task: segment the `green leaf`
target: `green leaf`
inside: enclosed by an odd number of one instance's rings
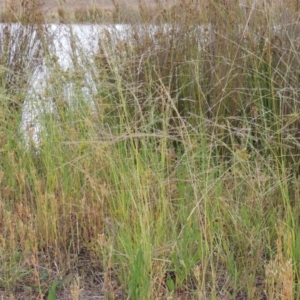
[[[56,300],[56,292],[57,282],[54,282],[49,289],[49,291],[48,295],[47,300]]]
[[[167,285],[168,289],[170,292],[174,292],[175,288],[175,284],[172,278],[168,278],[167,281]]]

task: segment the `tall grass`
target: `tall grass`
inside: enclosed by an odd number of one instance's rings
[[[103,286],[95,292],[107,298],[138,299],[299,299],[299,181],[299,85],[297,41],[297,14],[290,10],[278,15],[280,7],[265,2],[260,6],[212,1],[208,4],[191,1],[179,1],[177,5],[165,8],[161,2],[151,9],[141,1],[139,9],[122,33],[113,26],[99,37],[99,51],[89,60],[72,35],[72,64],[68,70],[63,69],[51,51],[51,42],[44,26],[35,21],[25,26],[8,24],[0,33],[4,41],[0,54],[2,69],[1,75],[0,190],[0,286],[6,295],[48,296],[70,288],[73,299],[78,299],[82,287]],[[39,141],[34,140],[29,127],[24,143],[20,129],[24,99],[32,97],[29,79],[41,66],[48,67],[45,90],[39,94],[46,107],[38,117]],[[16,32],[16,36],[6,32]]]

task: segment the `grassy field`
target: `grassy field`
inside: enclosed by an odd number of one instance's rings
[[[47,22],[95,22],[114,22],[118,21],[123,22],[124,20],[129,21],[136,17],[139,13],[140,6],[146,8],[149,13],[150,9],[152,15],[158,14],[166,8],[173,6],[178,0],[128,0],[124,1],[116,0],[37,0],[2,0],[0,3],[0,11],[6,12],[0,16],[2,23],[5,18],[16,20],[25,10],[32,9],[33,3],[37,4]]]
[[[299,107],[300,67],[297,17],[298,1],[291,1],[283,7],[262,1],[261,5],[239,6],[237,2],[212,1],[204,6],[196,1],[183,0],[171,8],[149,10],[141,3],[134,14],[124,8],[115,10],[116,21],[128,21],[133,25],[126,30],[127,40],[114,29],[106,33],[92,62],[87,60],[83,70],[84,54],[77,43],[72,44],[73,66],[67,70],[62,69],[56,57],[51,54],[51,37],[41,24],[44,20],[38,5],[31,5],[22,9],[20,14],[13,14],[25,25],[12,33],[10,23],[1,28],[0,71],[0,286],[2,299],[219,299],[299,299],[300,229],[299,173],[300,117]],[[31,137],[30,127],[27,133],[30,142],[26,144],[20,128],[24,100],[29,94],[30,77],[44,62],[49,68],[47,88],[38,96],[54,108],[39,115],[40,140],[38,145]],[[2,11],[6,21],[16,21],[8,11]],[[72,86],[71,103],[65,91],[65,85]],[[92,92],[92,103],[86,100],[86,89]],[[92,81],[85,80],[88,68]],[[274,25],[281,25],[276,34]],[[156,24],[155,30],[148,24]]]

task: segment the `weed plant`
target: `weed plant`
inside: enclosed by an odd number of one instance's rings
[[[72,299],[79,299],[81,288],[102,283],[97,293],[109,299],[271,299],[299,299],[299,216],[300,212],[299,199],[299,82],[297,1],[289,3],[290,10],[284,10],[282,6],[264,1],[260,4],[214,1],[205,3],[194,1],[180,1],[172,7],[158,1],[153,9],[140,0],[139,8],[122,33],[113,24],[99,38],[99,51],[89,61],[73,36],[72,46],[73,64],[67,71],[62,69],[51,50],[51,42],[44,26],[35,20],[24,26],[8,23],[0,33],[2,44],[0,54],[1,63],[0,82],[1,107],[0,114],[0,286],[7,297],[18,294],[55,299],[55,293],[70,288]],[[43,65],[50,66],[45,91],[39,93],[48,108],[38,117],[39,135],[38,143],[32,137],[31,127],[25,134],[29,143],[24,143],[20,129],[23,99],[31,96],[28,78]],[[124,7],[123,12],[127,21],[130,15]],[[17,35],[6,34],[14,27]],[[65,87],[72,88],[71,98]]]

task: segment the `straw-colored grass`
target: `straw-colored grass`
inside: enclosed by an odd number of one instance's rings
[[[112,27],[99,42],[99,49],[92,62],[85,59],[84,52],[75,40],[72,44],[73,66],[66,71],[60,67],[56,58],[50,54],[52,40],[36,18],[12,32],[10,23],[0,33],[3,45],[0,49],[0,146],[0,288],[7,297],[23,294],[25,298],[54,299],[62,291],[70,291],[71,299],[78,299],[85,289],[93,290],[100,282],[102,288],[95,293],[109,299],[239,299],[299,299],[299,168],[299,106],[299,94],[298,21],[296,12],[265,1],[258,7],[247,1],[243,7],[236,2],[211,1],[207,4],[194,1],[178,1],[177,5],[165,8],[159,0],[150,10],[142,0],[139,9],[131,16],[126,7],[116,2],[115,22],[122,21],[133,24],[126,28],[126,38]],[[28,96],[30,77],[44,61],[49,67],[47,86],[41,97],[48,99],[47,108],[39,116],[39,141],[34,140],[31,123],[24,142],[20,128],[24,99]],[[65,91],[67,86],[72,89],[70,100]],[[291,7],[297,7],[297,1],[291,2]],[[93,16],[92,11],[87,10],[87,16]],[[81,64],[74,53],[81,56]]]

